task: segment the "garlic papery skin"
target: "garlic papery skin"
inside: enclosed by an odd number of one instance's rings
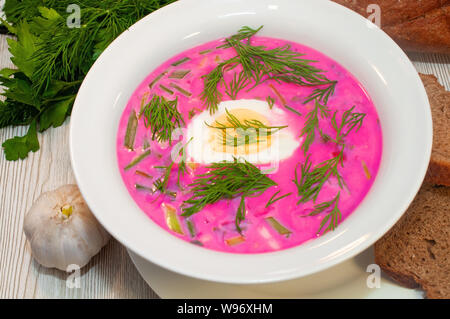
[[[65,185],[53,191],[43,193],[31,207],[24,220],[24,232],[30,244],[33,256],[37,262],[46,267],[67,271],[67,267],[72,264],[82,267],[107,244],[110,236],[93,216],[76,185]]]

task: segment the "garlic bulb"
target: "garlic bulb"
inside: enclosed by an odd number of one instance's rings
[[[46,267],[59,269],[65,271],[69,265],[74,264],[82,267],[88,263],[91,258],[99,252],[102,247],[106,245],[110,237],[93,215],[82,197],[77,185],[65,185],[53,191],[44,193],[40,196],[30,209],[24,220],[24,232],[30,243],[33,256],[39,263]]]

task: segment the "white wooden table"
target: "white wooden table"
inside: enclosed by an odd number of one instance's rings
[[[42,147],[37,153],[30,154],[26,160],[14,162],[7,162],[2,151],[0,151],[0,298],[154,298],[158,297],[142,279],[132,263],[124,247],[113,239],[82,271],[81,284],[80,289],[70,289],[66,287],[67,274],[57,270],[43,268],[32,259],[22,229],[23,217],[33,202],[41,193],[55,188],[61,185],[75,182],[70,163],[68,141],[69,126],[67,121],[62,127],[50,130],[38,136]],[[411,58],[420,72],[435,74],[448,90],[450,90],[450,56],[411,54]],[[4,35],[0,37],[0,68],[12,66]],[[27,128],[0,128],[0,141],[18,135],[23,135]]]

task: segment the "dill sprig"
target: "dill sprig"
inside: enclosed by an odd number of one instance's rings
[[[277,186],[275,182],[265,175],[255,166],[247,161],[241,162],[235,158],[233,162],[226,162],[214,163],[208,166],[208,172],[199,176],[189,185],[192,196],[185,201],[182,216],[188,217],[202,210],[206,205],[215,203],[220,200],[225,199],[231,199],[241,196],[241,201],[236,216],[236,225],[239,232],[240,230],[239,225],[245,217],[245,198],[251,196],[257,196],[272,186]]]
[[[304,103],[317,99],[326,104],[329,98],[334,92],[337,82],[330,80],[322,74],[323,70],[316,68],[311,64],[317,61],[300,58],[305,55],[291,50],[290,45],[285,45],[277,48],[269,49],[263,46],[257,46],[251,45],[250,40],[262,27],[255,30],[249,27],[243,27],[236,34],[224,40],[226,43],[218,48],[232,48],[236,51],[237,55],[221,63],[209,73],[203,77],[204,81],[204,89],[201,96],[204,101],[207,108],[213,113],[217,110],[217,104],[220,102],[221,96],[218,85],[222,82],[225,70],[233,69],[238,65],[242,65],[243,73],[248,81],[252,80],[254,83],[250,90],[264,81],[272,79],[278,82],[283,81],[283,82],[294,83],[304,86],[324,86],[314,90]]]
[[[307,202],[311,200],[315,202],[323,186],[331,176],[337,177],[336,178],[340,187],[343,189],[344,181],[338,170],[339,165],[343,166],[343,154],[344,148],[342,148],[338,155],[328,160],[326,160],[313,167],[308,155],[305,162],[301,166],[301,174],[299,178],[298,173],[298,168],[295,169],[295,176],[293,182],[296,184],[300,198],[298,204]]]
[[[282,199],[291,195],[293,193],[289,193],[279,196],[280,197],[275,197],[282,191],[278,191],[276,192],[275,192],[271,198],[270,198],[265,207],[267,208],[276,202]]]
[[[337,110],[333,115],[332,120],[331,118],[331,123],[333,127],[336,131],[336,139],[333,141],[338,144],[343,144],[344,138],[348,136],[350,132],[356,129],[356,133],[360,129],[363,123],[364,117],[365,119],[366,114],[364,113],[353,112],[355,105],[353,107],[344,112],[342,116],[341,120],[339,124],[336,118]]]
[[[221,130],[220,138],[224,140],[224,145],[241,146],[239,145],[250,144],[261,142],[258,137],[263,136],[267,137],[271,136],[282,129],[287,127],[287,125],[283,126],[268,126],[258,120],[254,119],[241,121],[237,117],[232,114],[226,109],[228,125],[216,121],[214,126],[207,123],[205,123],[207,126],[216,129]],[[228,130],[234,130],[237,136],[230,135]],[[225,136],[222,134],[225,133]]]
[[[300,136],[305,136],[304,141],[302,145],[302,149],[306,155],[309,148],[314,141],[316,134],[316,130],[319,129],[319,115],[321,118],[325,118],[329,116],[329,110],[326,105],[322,105],[318,100],[315,100],[315,105],[313,109],[308,113],[306,117],[306,121],[303,128],[302,128]]]
[[[313,91],[306,99],[303,103],[304,104],[314,100],[322,101],[325,105],[327,104],[330,97],[334,94],[337,83],[337,81],[327,81],[326,83],[320,84],[321,88],[317,88],[313,90]]]
[[[268,104],[270,109],[272,109],[275,103],[275,99],[270,96],[268,96],[266,97],[266,101]]]
[[[225,93],[234,101],[237,97],[238,93],[249,85],[250,83],[248,79],[243,71],[242,70],[239,74],[235,73],[233,78],[229,84],[227,84],[225,80],[222,79],[225,89]]]
[[[223,62],[209,73],[201,77],[204,79],[204,89],[202,92],[201,97],[205,104],[207,109],[209,109],[211,114],[215,113],[218,109],[218,105],[222,97],[222,95],[218,89],[218,84],[222,81],[223,77]]]
[[[257,29],[251,29],[253,28],[247,26],[243,26],[238,32],[238,33],[233,35],[226,39],[225,40],[225,44],[218,47],[219,48],[227,48],[232,47],[232,43],[235,41],[239,42],[247,39],[247,43],[250,43],[250,40],[252,36],[253,36],[263,28],[263,26],[261,26]]]
[[[177,109],[178,99],[170,101],[161,96],[154,95],[150,101],[141,109],[139,117],[143,116],[146,128],[151,127],[152,136],[152,140],[157,139],[159,143],[169,141],[171,144],[171,139],[172,133],[175,128],[180,127],[185,123],[183,118]]]
[[[303,217],[310,216],[314,216],[319,214],[332,208],[324,218],[322,219],[319,230],[317,232],[319,234],[328,222],[328,226],[325,229],[324,233],[334,230],[337,227],[342,215],[340,210],[338,206],[340,198],[340,190],[338,193],[332,200],[321,203],[314,206],[313,211]]]

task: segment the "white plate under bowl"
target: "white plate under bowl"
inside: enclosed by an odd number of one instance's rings
[[[424,293],[420,290],[401,287],[383,274],[375,286],[372,276],[375,276],[373,268],[374,260],[372,246],[360,254],[326,270],[304,277],[275,283],[244,285],[219,283],[192,278],[175,273],[160,267],[142,258],[130,251],[127,251],[142,277],[159,296],[164,299],[275,299],[330,299],[423,299]],[[366,284],[369,279],[370,285]]]
[[[424,88],[413,66],[401,49],[384,33],[362,17],[347,9],[327,0],[183,0],[174,3],[145,17],[116,39],[97,60],[87,75],[78,93],[72,113],[70,136],[71,160],[78,184],[85,199],[99,221],[113,236],[139,256],[172,271],[201,279],[230,283],[264,283],[285,280],[309,275],[337,264],[365,250],[386,232],[401,216],[416,194],[425,175],[431,153],[432,137],[432,125],[429,104]],[[116,134],[120,117],[133,91],[148,74],[168,58],[189,48],[211,40],[231,35],[244,25],[257,26],[264,25],[261,35],[292,40],[317,49],[340,63],[358,78],[371,96],[378,111],[383,132],[383,154],[379,172],[369,193],[353,214],[334,231],[307,243],[290,249],[264,254],[231,254],[205,249],[176,238],[151,221],[139,208],[128,193],[121,178],[116,157]]]

